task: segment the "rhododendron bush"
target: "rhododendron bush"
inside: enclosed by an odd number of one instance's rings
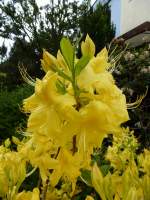
[[[102,200],[141,200],[150,198],[150,153],[147,149],[141,154],[137,155],[136,151],[138,144],[129,128],[122,128],[121,124],[129,120],[126,99],[123,93],[116,85],[111,72],[111,63],[109,63],[108,53],[106,47],[95,56],[95,45],[87,34],[85,41],[81,43],[81,49],[82,55],[79,60],[76,55],[76,49],[67,38],[63,38],[60,43],[60,49],[55,57],[45,50],[43,52],[43,58],[41,62],[45,75],[42,80],[38,79],[34,82],[26,78],[35,88],[34,94],[28,98],[24,100],[23,106],[24,112],[29,114],[27,128],[24,134],[24,139],[20,140],[14,137],[12,138],[12,142],[17,145],[17,151],[13,151],[9,148],[10,142],[8,138],[0,148],[0,198],[11,200],[32,200],[45,199],[49,200],[70,199],[76,199],[81,190],[77,183],[79,179],[94,189]],[[94,149],[100,147],[103,140],[109,133],[113,134],[113,145],[109,147],[105,158],[110,162],[111,169],[104,175],[96,163],[91,161],[91,157]],[[22,183],[31,175],[38,169],[42,181],[31,191],[26,191],[21,189]],[[85,169],[90,173],[90,181],[81,175]],[[86,197],[86,200],[94,199],[98,198],[92,195]],[[140,100],[135,103],[130,105],[130,108],[139,104]]]

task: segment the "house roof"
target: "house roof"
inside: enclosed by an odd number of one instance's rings
[[[134,47],[137,46],[138,46],[144,43],[145,42],[150,42],[150,22],[148,21],[146,22],[145,22],[136,27],[131,30],[120,36],[119,37],[119,38],[123,38],[126,42],[127,43],[129,43],[129,45]]]

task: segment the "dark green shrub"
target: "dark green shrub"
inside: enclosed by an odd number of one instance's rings
[[[26,115],[23,113],[22,108],[22,103],[23,99],[29,96],[33,93],[33,88],[30,86],[26,84],[25,84],[15,88],[15,89],[11,91],[7,91],[6,89],[1,89],[0,94],[0,139],[1,141],[7,138],[17,134],[18,130],[26,126]]]

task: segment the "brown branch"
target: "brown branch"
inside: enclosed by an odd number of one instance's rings
[[[45,186],[43,186],[42,197],[41,195],[41,200],[46,200],[46,196],[49,182],[49,180],[47,178]]]
[[[77,152],[76,139],[76,135],[74,135],[73,138],[73,148],[72,149],[73,155]]]

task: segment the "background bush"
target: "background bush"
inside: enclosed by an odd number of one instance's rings
[[[3,140],[7,138],[17,134],[18,130],[26,126],[26,116],[23,112],[21,106],[22,108],[22,103],[23,99],[29,96],[33,93],[33,88],[30,86],[26,84],[23,85],[17,86],[14,90],[10,91],[9,91],[5,88],[6,89],[1,89],[0,94],[0,140]]]
[[[149,97],[150,93],[148,88],[150,84],[150,44],[147,44],[147,43],[135,48],[131,48],[126,51],[122,57],[118,66],[115,70],[114,73],[115,79],[120,88],[122,88],[122,89],[125,94],[127,98],[127,102],[132,102],[136,101],[136,99],[147,92],[146,96],[143,100],[141,104],[141,105],[134,109],[129,110],[129,115],[131,120],[127,123],[135,132],[135,134],[137,137],[141,145],[141,148],[150,148],[150,118],[149,111],[150,103],[150,99]]]

